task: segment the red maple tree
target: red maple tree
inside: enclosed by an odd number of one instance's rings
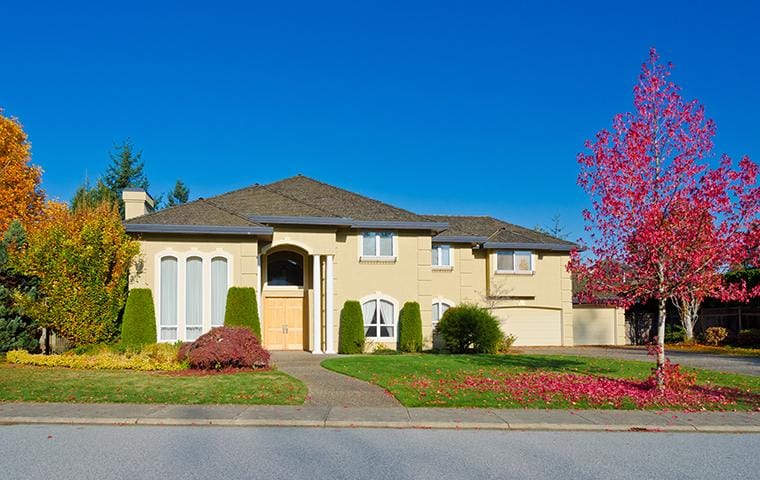
[[[711,165],[715,123],[706,117],[703,106],[695,100],[689,101],[682,98],[679,87],[669,79],[673,65],[661,63],[653,48],[634,88],[634,112],[615,115],[611,129],[598,132],[595,140],[586,142],[587,151],[577,155],[581,170],[577,182],[590,196],[592,208],[584,211],[590,254],[583,257],[575,251],[569,266],[584,289],[579,296],[586,300],[603,298],[624,307],[654,299],[659,304],[658,326],[657,385],[662,388],[665,362],[664,339],[667,300],[672,300],[692,313],[706,296],[743,299],[757,292],[748,292],[745,284],[727,284],[723,274],[735,265],[749,263],[757,266],[760,193],[756,184],[758,168],[747,156],[735,165],[725,154],[716,165]]]

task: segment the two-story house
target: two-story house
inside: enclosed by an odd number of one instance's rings
[[[623,334],[619,317],[594,310],[591,315],[584,312],[581,328],[574,319],[571,278],[566,266],[575,244],[489,217],[420,215],[300,175],[265,185],[258,184],[210,198],[152,212],[153,200],[142,189],[124,191],[126,230],[140,241],[142,256],[131,275],[130,288],[151,288],[156,306],[158,342],[190,341],[223,322],[227,288],[234,286],[251,286],[257,290],[263,344],[271,350],[290,349],[332,353],[336,350],[340,310],[346,300],[358,300],[362,305],[367,343],[396,346],[399,309],[408,301],[416,301],[421,305],[424,339],[431,345],[433,328],[447,308],[465,301],[479,303],[491,309],[501,322],[504,332],[516,335],[518,345],[572,345],[576,343],[622,343]]]

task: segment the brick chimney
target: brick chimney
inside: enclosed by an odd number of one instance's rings
[[[127,220],[150,213],[154,210],[155,202],[151,196],[144,190],[140,188],[125,188],[122,192],[122,197],[125,209],[125,220]]]

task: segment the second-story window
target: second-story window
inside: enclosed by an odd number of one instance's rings
[[[432,267],[452,267],[451,249],[449,245],[433,245],[432,250]]]
[[[532,253],[528,251],[497,251],[497,264],[496,268],[497,272],[512,273],[529,273],[533,271],[532,258]]]
[[[393,232],[364,232],[362,235],[362,256],[369,257],[393,257],[395,253],[393,246]]]

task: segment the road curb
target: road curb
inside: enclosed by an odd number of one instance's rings
[[[19,417],[0,417],[0,425],[95,425],[126,426],[214,426],[237,427],[294,427],[327,428],[419,429],[464,430],[540,431],[595,431],[618,432],[739,433],[760,434],[760,426],[748,425],[683,425],[607,424],[567,423],[510,423],[456,422],[410,422],[388,421],[328,421],[300,420],[223,418],[215,419],[157,418],[144,417],[122,418],[50,417]]]

